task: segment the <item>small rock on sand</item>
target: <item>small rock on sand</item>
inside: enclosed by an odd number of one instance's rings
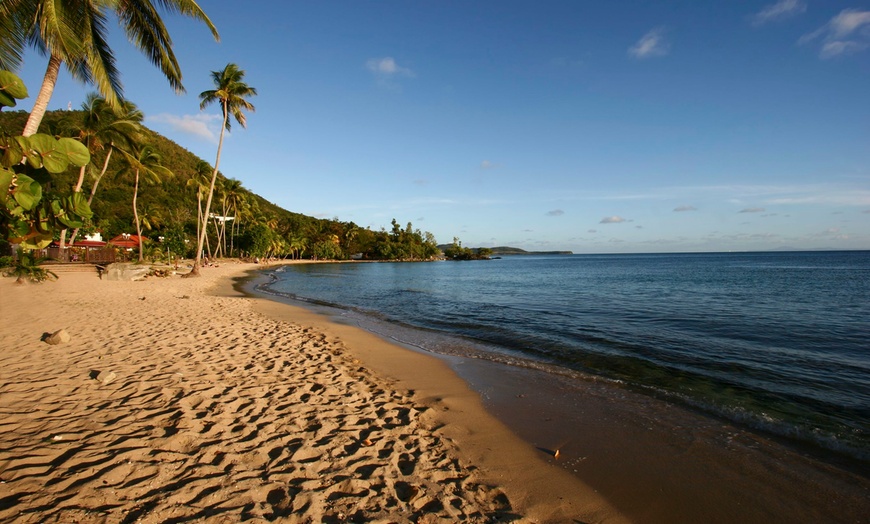
[[[105,385],[113,381],[117,376],[114,372],[108,371],[102,371],[96,376],[96,380],[100,382]]]
[[[61,329],[45,337],[44,340],[47,344],[56,345],[69,342],[71,338],[67,331],[63,329]]]

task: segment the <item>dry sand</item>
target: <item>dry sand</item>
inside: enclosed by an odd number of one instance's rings
[[[625,519],[587,485],[544,460],[542,452],[521,441],[482,408],[479,398],[439,360],[388,343],[356,328],[329,323],[301,309],[241,295],[232,290],[231,280],[253,266],[236,264],[204,269],[202,279],[163,278],[136,282],[110,282],[90,273],[62,273],[59,282],[17,286],[8,277],[0,282],[0,522],[239,522],[621,522]],[[62,328],[72,336],[68,344],[48,345],[41,337]]]

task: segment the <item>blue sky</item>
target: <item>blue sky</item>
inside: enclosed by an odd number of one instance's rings
[[[200,113],[197,94],[211,88],[209,73],[233,61],[246,71],[246,81],[260,91],[246,129],[235,126],[225,144],[220,171],[286,209],[318,217],[337,218],[377,230],[394,218],[434,234],[442,244],[457,236],[468,246],[510,245],[531,250],[572,250],[579,253],[763,250],[788,247],[870,249],[870,2],[854,0],[663,1],[310,1],[242,3],[228,0],[200,1],[222,35],[216,44],[204,26],[167,15],[188,93],[179,97],[113,25],[112,38],[127,96],[147,114],[146,124],[213,163],[220,117],[216,106]],[[77,84],[64,72],[49,107],[79,107],[89,89]],[[31,52],[21,73],[32,93],[37,91],[46,62]]]

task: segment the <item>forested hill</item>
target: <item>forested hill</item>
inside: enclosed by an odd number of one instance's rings
[[[245,189],[242,182],[220,173],[211,212],[216,215],[238,217],[228,226],[226,255],[236,248],[236,253],[250,255],[261,254],[288,255],[335,259],[345,259],[354,255],[374,259],[417,259],[430,258],[437,254],[436,242],[430,234],[414,230],[410,223],[401,228],[394,219],[391,231],[363,229],[352,222],[320,219],[286,210]],[[137,208],[144,227],[143,235],[156,239],[171,230],[183,232],[187,241],[195,240],[198,209],[197,186],[208,185],[212,171],[211,165],[176,143],[142,125],[139,146],[151,145],[160,156],[161,164],[171,170],[173,175],[152,184],[140,184]],[[122,153],[115,151],[111,156],[105,176],[100,180],[92,206],[94,216],[84,232],[100,231],[104,239],[124,233],[135,233],[132,204],[133,192],[133,177]],[[48,111],[42,121],[39,132],[57,136],[79,137],[85,115],[85,111]],[[0,116],[0,134],[20,135],[29,114],[24,111],[1,111]],[[78,169],[73,168],[54,177],[44,192],[63,196],[70,194],[79,175]],[[109,150],[107,146],[92,153],[92,159],[82,190],[88,196]],[[216,231],[210,231],[210,246],[215,247],[218,241]]]
[[[519,248],[503,246],[490,248],[493,255],[570,255],[574,253],[571,251],[527,251]]]

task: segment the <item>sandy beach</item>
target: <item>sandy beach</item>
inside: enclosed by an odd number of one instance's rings
[[[133,282],[100,280],[95,273],[61,273],[58,282],[17,286],[11,278],[1,279],[0,376],[0,521],[5,522],[425,522],[625,522],[625,518],[587,484],[547,461],[545,453],[517,437],[484,409],[480,399],[443,361],[390,344],[353,326],[329,325],[304,310],[240,294],[231,287],[234,279],[257,267],[245,263],[205,269],[201,279],[155,278]],[[71,340],[54,346],[42,340],[45,334],[64,329]]]

